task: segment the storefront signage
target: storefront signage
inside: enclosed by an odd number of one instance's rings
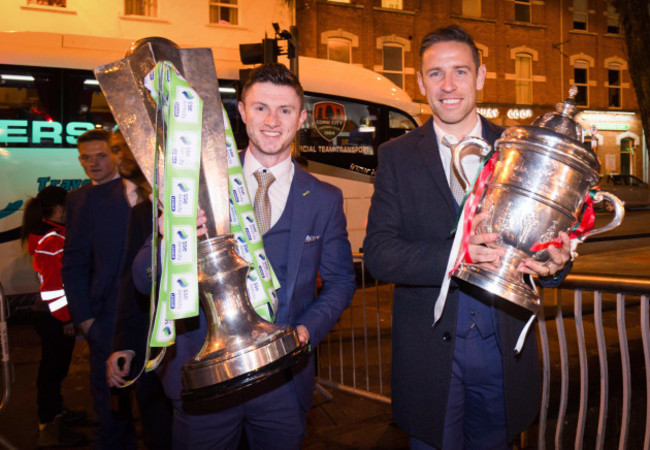
[[[484,117],[488,119],[495,119],[495,118],[499,117],[499,110],[496,108],[483,107],[479,107],[478,109],[477,107],[477,112]]]
[[[528,119],[533,117],[533,113],[532,109],[524,108],[521,109],[517,108],[512,108],[507,111],[507,118],[515,120],[521,120]]]
[[[598,130],[605,130],[624,131],[630,129],[630,123],[634,117],[634,113],[626,112],[617,113],[612,112],[583,111],[579,119],[590,126],[595,125]]]

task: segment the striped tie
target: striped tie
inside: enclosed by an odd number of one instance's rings
[[[268,193],[269,186],[275,181],[275,178],[271,172],[267,170],[253,172],[258,184],[258,188],[256,192],[254,203],[254,210],[260,228],[260,232],[262,235],[266,233],[270,227],[271,219],[271,205]]]

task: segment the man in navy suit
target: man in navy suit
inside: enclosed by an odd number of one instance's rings
[[[87,190],[93,186],[105,183],[115,179],[118,175],[114,160],[110,151],[109,143],[110,137],[110,132],[103,129],[92,129],[83,133],[77,140],[77,147],[79,154],[78,159],[86,175],[90,178],[91,182],[81,187],[70,192],[66,199],[66,220],[69,227],[76,218],[76,213],[82,203]]]
[[[106,383],[105,362],[111,352],[114,332],[120,281],[123,267],[127,225],[131,207],[128,193],[133,193],[138,180],[137,175],[123,154],[111,155],[110,133],[98,130],[91,130],[107,138],[87,141],[81,135],[79,144],[80,160],[83,164],[87,147],[98,150],[96,155],[108,154],[125,178],[121,178],[114,170],[91,187],[84,190],[75,201],[72,221],[69,223],[64,250],[62,274],[72,319],[88,341],[90,352],[90,385],[93,396],[95,413],[99,424],[99,448],[136,448],[135,436],[128,406],[128,392],[112,393]],[[117,409],[111,402],[121,403],[123,407],[119,408],[123,415],[116,415],[113,410]]]
[[[454,236],[450,233],[455,225],[459,203],[451,193],[455,175],[450,167],[451,151],[449,143],[469,135],[482,137],[493,144],[503,130],[478,115],[476,111],[476,91],[482,89],[486,73],[472,37],[457,25],[433,31],[423,38],[420,50],[421,67],[417,75],[419,87],[432,109],[434,117],[419,128],[380,147],[379,160],[364,246],[366,265],[375,278],[394,283],[392,371],[392,407],[396,424],[411,436],[411,449],[503,449],[536,418],[540,405],[540,375],[534,331],[529,332],[522,352],[515,354],[516,341],[530,315],[523,308],[489,297],[486,292],[452,280],[440,321],[434,326],[434,308],[444,278]],[[550,250],[552,262],[546,266],[528,259],[518,268],[521,272],[549,277],[569,265],[570,245],[567,234],[561,233],[563,248]],[[495,245],[496,234],[477,234],[472,231],[469,242],[470,257],[477,264],[497,264],[505,250]],[[478,158],[467,165],[463,165],[471,180],[478,169]]]
[[[279,300],[276,323],[296,326],[301,343],[310,345],[313,350],[336,323],[340,314],[349,304],[356,289],[350,245],[347,239],[346,223],[342,208],[342,193],[336,188],[320,181],[300,168],[291,156],[291,146],[296,133],[306,118],[303,91],[296,77],[282,64],[268,64],[255,69],[243,89],[239,109],[249,137],[249,145],[243,156],[245,177],[252,197],[258,188],[256,173],[269,172],[275,177],[268,190],[271,209],[269,228],[263,236],[266,253],[282,286],[277,292]],[[315,367],[312,354],[309,363],[285,371],[234,396],[219,411],[197,415],[188,414],[182,407],[180,367],[196,354],[202,345],[206,334],[205,316],[201,314],[198,321],[186,320],[178,323],[176,342],[159,371],[166,392],[174,405],[173,448],[207,448],[236,449],[244,432],[251,448],[299,449],[304,438],[306,421],[305,414],[312,404]],[[148,292],[151,284],[146,271],[150,264],[150,249],[145,245],[134,262],[134,281],[140,290]],[[112,355],[126,358],[127,363],[121,371],[116,363],[112,370],[116,377],[127,375],[132,354],[124,352]],[[318,272],[322,281],[322,288],[317,297],[315,293]]]

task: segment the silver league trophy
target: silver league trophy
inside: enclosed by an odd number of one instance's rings
[[[229,200],[226,146],[222,107],[211,49],[179,49],[176,44],[164,38],[153,37],[135,41],[124,59],[95,69],[95,74],[120,129],[147,180],[152,184],[155,164],[154,157],[156,142],[163,142],[161,117],[157,117],[156,105],[144,85],[145,77],[159,61],[169,61],[203,100],[203,109],[201,167],[199,186],[199,207],[206,212],[208,233],[206,238],[197,243],[199,295],[208,326],[207,336],[201,350],[182,367],[183,401],[189,403],[207,401],[246,387],[294,364],[306,354],[306,346],[301,346],[295,328],[273,324],[259,317],[250,304],[245,284],[249,266],[235,251],[235,242],[230,232]],[[160,170],[158,183],[161,202],[163,194],[163,176]]]
[[[557,104],[555,112],[549,112],[535,119],[531,126],[517,126],[506,129],[495,143],[498,154],[493,173],[489,178],[476,212],[487,212],[487,217],[477,228],[476,233],[498,233],[496,244],[506,249],[506,255],[502,258],[498,270],[475,264],[461,263],[452,275],[534,312],[539,308],[539,295],[524,281],[523,274],[516,269],[524,259],[531,258],[542,263],[551,262],[548,250],[531,251],[535,243],[545,243],[557,238],[560,231],[569,232],[579,218],[586,195],[598,182],[599,162],[594,152],[583,145],[583,129],[573,118],[579,112],[573,99],[577,92],[574,85],[566,102]],[[467,186],[468,181],[461,164],[462,156],[478,151],[485,157],[491,150],[489,144],[480,138],[468,137],[459,142],[454,150],[453,165]],[[615,216],[605,227],[591,230],[579,238],[581,242],[588,236],[607,231],[621,224],[624,214],[623,203],[612,194],[601,191],[595,195],[594,202],[606,200],[614,204]]]

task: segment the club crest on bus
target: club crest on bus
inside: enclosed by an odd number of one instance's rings
[[[333,102],[318,102],[314,104],[313,114],[314,122],[317,132],[325,139],[330,142],[342,132],[346,119],[345,107],[341,104]]]

